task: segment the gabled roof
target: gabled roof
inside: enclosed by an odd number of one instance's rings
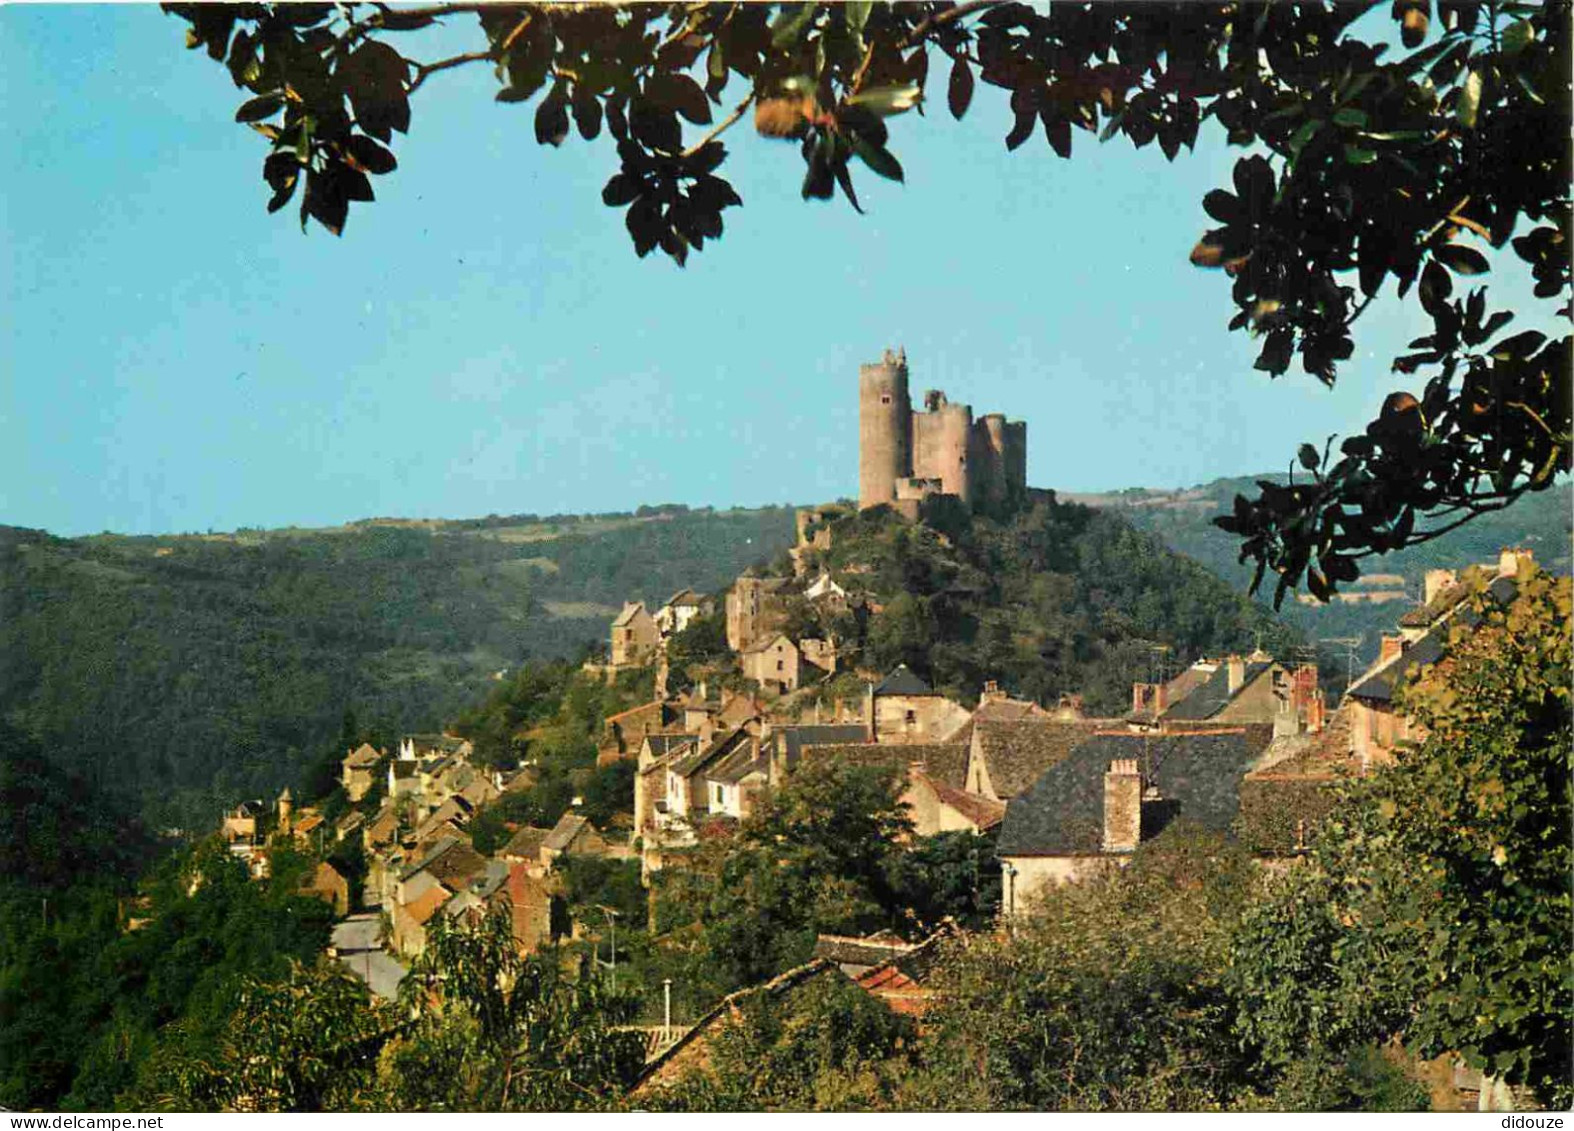
[[[699,607],[702,598],[690,588],[685,588],[672,595],[666,603],[666,607]]]
[[[449,849],[436,859],[427,864],[426,869],[451,890],[457,890],[467,885],[474,877],[485,869],[487,860],[468,844],[457,840]]]
[[[622,610],[613,623],[612,627],[627,627],[637,616],[644,615],[648,616],[642,602],[630,602],[625,604]]]
[[[562,852],[588,825],[592,833],[596,831],[586,817],[570,811],[563,815],[542,843],[542,848]]]
[[[742,650],[744,654],[752,654],[765,652],[772,648],[780,641],[785,640],[788,646],[797,651],[797,647],[785,633],[778,632],[750,645]]]
[[[698,743],[700,739],[699,735],[680,732],[669,732],[667,733],[652,733],[644,735],[644,742],[649,745],[653,759],[660,759],[680,750],[691,744]]]
[[[909,763],[923,762],[925,775],[933,782],[960,790],[965,783],[969,747],[964,743],[947,742],[924,744],[906,744],[894,747],[904,753]]]
[[[1156,787],[1161,799],[1143,802],[1142,835],[1146,840],[1178,817],[1221,832],[1229,828],[1239,809],[1239,787],[1254,757],[1243,732],[1222,730],[1208,733],[1142,735],[1128,734],[1099,734],[1078,745],[1066,759],[1050,768],[1025,792],[1008,803],[997,850],[998,855],[1098,855],[1103,849],[1104,776],[1115,759],[1136,759],[1145,785]]]
[[[844,967],[848,966],[868,968],[880,965],[913,949],[915,944],[908,943],[893,935],[888,937],[854,937],[824,934],[818,934],[811,957],[817,959],[825,959]]]
[[[975,737],[993,792],[999,797],[1008,799],[1025,791],[1047,770],[1067,758],[1075,747],[1110,723],[1088,720],[1066,721],[1045,718],[1000,721],[983,721],[975,725]]]
[[[1004,817],[1006,804],[949,786],[925,773],[917,776],[922,778],[934,791],[939,800],[968,820],[981,831],[986,831],[1000,824]]]
[[[670,764],[669,770],[679,777],[688,778],[700,773],[715,760],[733,751],[739,743],[748,741],[750,736],[740,727],[718,737],[708,746],[695,750],[683,755]]]
[[[883,679],[873,692],[874,696],[924,696],[937,694],[929,685],[911,671],[906,664],[900,664]]]
[[[520,857],[522,859],[535,860],[539,858],[540,848],[552,830],[530,826],[526,826],[517,830],[500,851],[501,855]]]
[[[452,898],[452,893],[440,885],[432,887],[417,899],[403,906],[405,913],[419,925],[425,925],[440,908]]]
[[[381,759],[381,754],[369,744],[363,743],[344,759],[344,766],[353,769],[361,769],[373,766]]]
[[[739,745],[734,751],[711,766],[704,775],[707,781],[728,785],[734,785],[756,772],[769,774],[769,758],[762,752],[758,751],[752,742]]]
[[[336,830],[341,835],[348,835],[362,826],[366,819],[365,814],[359,810],[352,810],[335,824]]]
[[[868,728],[861,724],[813,724],[784,726],[774,729],[770,740],[783,757],[786,770],[796,768],[805,747],[814,745],[866,743],[869,739]]]
[[[308,834],[324,823],[324,818],[318,812],[307,812],[293,822],[293,831],[295,835],[303,835]]]
[[[1436,662],[1442,657],[1449,633],[1455,623],[1473,628],[1480,620],[1480,615],[1467,605],[1452,616],[1439,621],[1422,637],[1386,664],[1370,672],[1348,690],[1349,697],[1385,704],[1391,701],[1396,690],[1409,680],[1411,671],[1418,671]],[[1502,606],[1512,602],[1517,593],[1517,579],[1499,576],[1484,591],[1490,599]]]
[[[1229,690],[1229,662],[1224,662],[1203,682],[1177,703],[1170,706],[1161,717],[1166,720],[1205,720],[1217,714],[1273,665],[1272,661],[1245,662],[1242,681],[1233,693]]]

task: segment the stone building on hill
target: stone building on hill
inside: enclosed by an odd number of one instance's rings
[[[860,367],[860,441],[859,508],[889,505],[911,518],[916,518],[921,500],[936,495],[954,496],[973,509],[994,514],[1014,508],[1026,495],[1026,423],[1008,421],[999,413],[974,419],[970,405],[950,403],[942,391],[926,391],[922,413],[913,412],[908,386],[908,370],[905,350],[892,354],[888,349],[880,362]]]

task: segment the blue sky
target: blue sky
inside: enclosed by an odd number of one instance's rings
[[[1209,222],[1199,202],[1240,156],[1210,137],[1169,166],[1158,152],[1077,134],[1072,162],[1059,161],[1039,139],[1007,154],[1005,100],[982,87],[967,121],[956,125],[942,107],[893,121],[893,148],[907,169],[906,187],[862,175],[857,185],[867,213],[798,199],[802,167],[795,145],[757,138],[745,122],[727,134],[729,175],[745,204],[726,213],[727,235],[679,269],[663,257],[635,258],[618,211],[600,204],[600,187],[617,166],[609,138],[542,149],[533,142],[532,108],[494,104],[495,79],[484,65],[435,75],[416,97],[410,136],[396,137],[399,171],[376,181],[378,203],[355,207],[342,239],[264,211],[263,140],[231,119],[240,98],[222,67],[183,46],[184,23],[151,7],[0,7],[0,400],[0,522],[70,534],[324,525],[377,515],[432,517],[625,510],[656,501],[725,506],[818,502],[856,493],[856,367],[903,343],[915,386],[1028,422],[1030,483],[1069,491],[1175,486],[1287,466],[1298,443],[1359,429],[1395,387],[1386,362],[1423,328],[1390,296],[1367,312],[1336,392],[1295,371],[1275,382],[1252,370],[1253,342],[1224,328],[1233,313],[1225,277],[1189,266],[1186,254]],[[479,30],[461,18],[419,59],[477,45]]]

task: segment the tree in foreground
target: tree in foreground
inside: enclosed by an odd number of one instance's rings
[[[844,196],[857,209],[855,175],[904,180],[889,121],[941,98],[962,119],[981,85],[1008,97],[1014,121],[1004,141],[1013,151],[1040,133],[1056,156],[1069,160],[1078,134],[1157,146],[1172,161],[1210,122],[1249,154],[1236,162],[1232,184],[1208,193],[1202,204],[1218,226],[1202,234],[1191,261],[1229,276],[1237,312],[1229,325],[1262,341],[1256,367],[1277,377],[1293,364],[1330,386],[1355,347],[1351,327],[1391,280],[1399,298],[1416,300],[1434,327],[1392,363],[1401,374],[1428,374],[1418,393],[1390,396],[1379,419],[1339,447],[1300,447],[1301,482],[1269,483],[1219,523],[1242,538],[1242,555],[1279,574],[1278,600],[1302,581],[1320,597],[1358,576],[1357,557],[1414,544],[1550,484],[1571,469],[1570,340],[1533,329],[1501,335],[1514,313],[1490,308],[1485,286],[1454,297],[1454,279],[1472,280],[1490,269],[1482,248],[1511,249],[1535,276],[1535,297],[1566,316],[1570,297],[1569,5],[1395,0],[1388,7],[1404,51],[1366,38],[1383,32],[1379,2],[1340,4],[1055,3],[1046,10],[1000,0],[959,3],[574,5],[441,3],[397,10],[384,5],[165,5],[190,24],[186,43],[223,62],[246,97],[234,115],[263,136],[270,212],[298,200],[300,220],[342,232],[351,203],[373,200],[372,178],[394,172],[393,135],[411,129],[413,96],[455,66],[492,65],[501,103],[531,103],[537,143],[610,137],[618,164],[601,195],[623,214],[637,255],[660,249],[679,263],[723,234],[723,212],[743,203],[720,173],[728,154],[720,136],[751,114],[758,133],[797,142],[806,200]],[[421,31],[442,20],[477,19],[474,50],[423,60]]]
[[[1272,1061],[1284,1063],[1310,1047],[1337,1056],[1365,1040],[1399,1038],[1416,1055],[1455,1054],[1506,1083],[1528,1087],[1547,1105],[1564,1110],[1574,1096],[1569,1061],[1574,1050],[1574,963],[1570,956],[1571,856],[1571,614],[1571,583],[1528,568],[1519,575],[1517,597],[1505,608],[1477,596],[1474,627],[1456,626],[1444,657],[1406,690],[1405,706],[1428,731],[1425,739],[1355,789],[1340,811],[1349,815],[1322,835],[1315,865],[1291,877],[1247,917],[1232,971],[1237,993],[1252,1006],[1242,1012],[1243,1033]]]

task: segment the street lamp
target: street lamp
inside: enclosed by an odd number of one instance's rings
[[[1005,862],[1003,866],[1008,882],[1008,899],[1007,903],[1008,929],[1014,931],[1015,905],[1015,880],[1019,870],[1009,862]]]

